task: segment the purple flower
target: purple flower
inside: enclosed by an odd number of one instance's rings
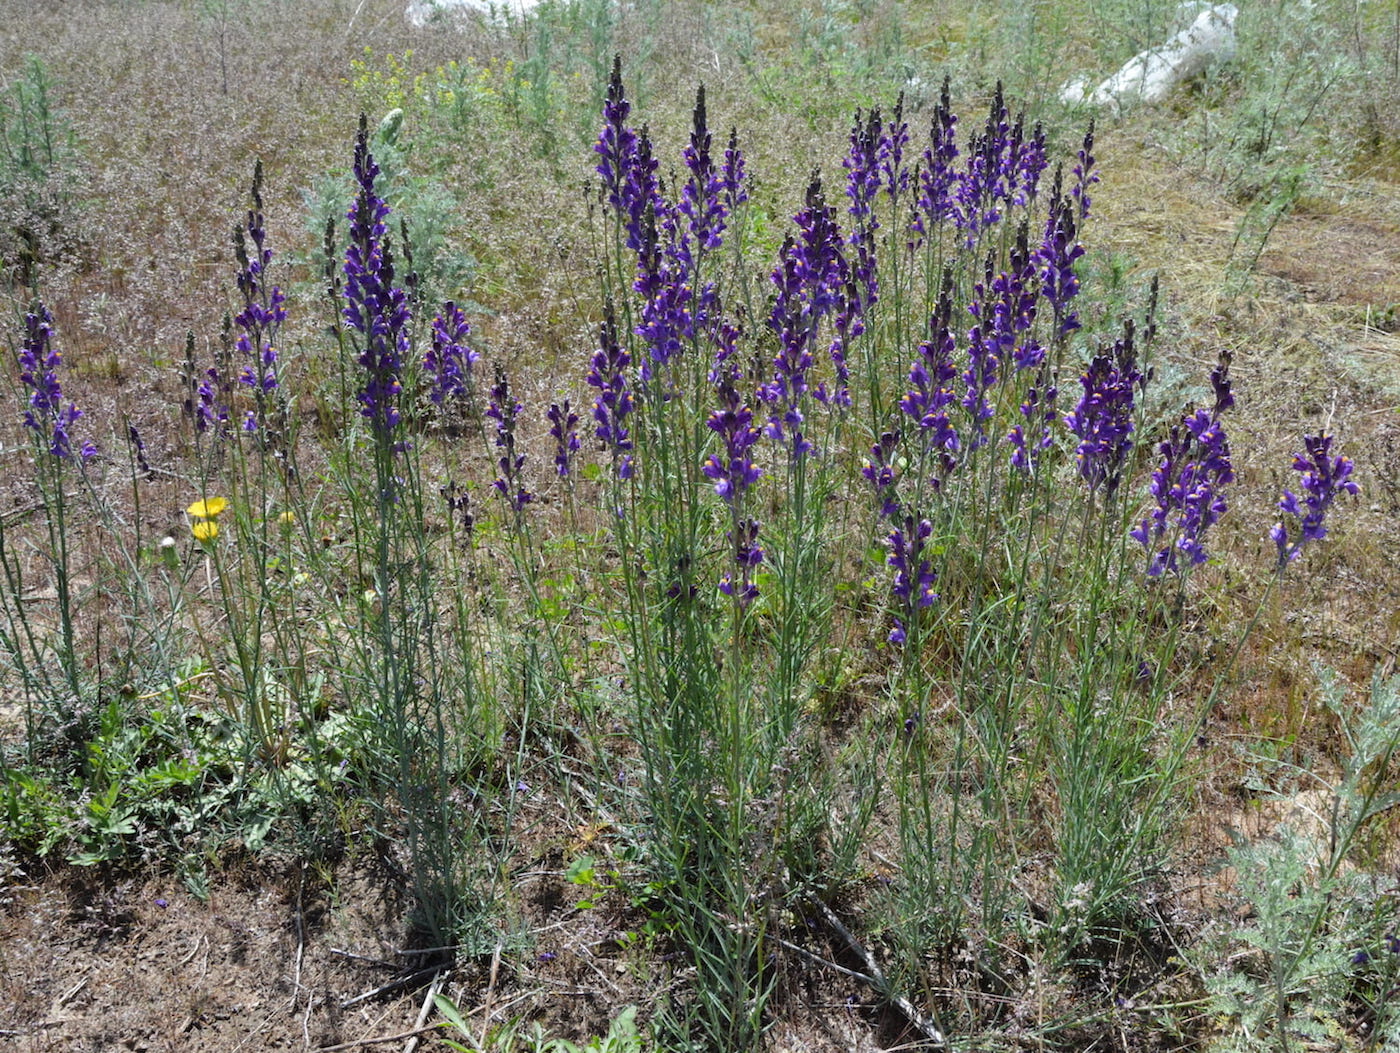
[[[738,575],[737,580],[733,574],[726,574],[719,583],[719,591],[725,595],[736,598],[743,604],[751,602],[759,593],[757,585],[752,582],[752,573],[764,560],[764,551],[759,543],[760,523],[751,519],[738,518],[727,535],[733,546],[733,556]]]
[[[1281,520],[1270,532],[1278,550],[1278,565],[1280,569],[1297,557],[1308,542],[1326,538],[1325,518],[1339,493],[1359,494],[1360,488],[1350,477],[1354,469],[1354,463],[1345,456],[1329,454],[1333,436],[1327,435],[1304,436],[1305,453],[1295,455],[1293,467],[1301,476],[1301,497],[1286,489],[1277,507],[1296,523],[1296,533]]]
[[[626,123],[631,107],[626,99],[621,74],[620,56],[616,56],[604,105],[604,127],[594,149],[601,159],[596,169],[602,180],[603,191],[609,203],[618,214],[631,214],[627,202],[628,182],[637,147],[637,136]]]
[[[1028,388],[1019,410],[1027,424],[1017,423],[1008,433],[1006,440],[1013,448],[1009,461],[1012,467],[1022,472],[1033,473],[1037,466],[1040,453],[1054,445],[1050,426],[1058,417],[1056,408],[1058,389],[1048,371],[1048,364],[1043,362],[1035,385]]]
[[[62,363],[62,355],[52,345],[52,316],[42,302],[36,300],[33,310],[26,314],[26,337],[19,353],[22,383],[30,390],[24,425],[43,437],[52,456],[70,461],[73,455],[71,428],[83,415],[71,401],[64,405],[62,390],[57,371]],[[86,441],[78,451],[83,459],[96,455],[96,446]]]
[[[240,331],[235,345],[243,362],[238,382],[252,389],[256,408],[246,416],[245,430],[253,431],[265,428],[267,423],[267,396],[278,387],[278,333],[286,317],[285,296],[279,286],[266,284],[266,271],[271,262],[272,252],[266,245],[266,234],[262,197],[262,166],[260,160],[255,166],[251,195],[253,205],[247,212],[245,222],[236,228],[234,235],[235,255],[240,267],[237,282],[244,305],[233,321]]]
[[[1211,378],[1218,397],[1214,411],[1199,410],[1187,415],[1158,447],[1162,460],[1152,476],[1150,491],[1157,503],[1153,511],[1130,535],[1149,551],[1148,575],[1154,577],[1167,573],[1179,573],[1178,552],[1193,566],[1206,562],[1208,557],[1202,542],[1205,532],[1219,520],[1228,507],[1221,489],[1234,480],[1228,440],[1217,415],[1234,401],[1229,389],[1228,356],[1224,356]]]
[[[930,320],[930,339],[920,345],[918,357],[909,370],[910,387],[900,401],[901,410],[916,420],[921,430],[925,450],[938,458],[939,466],[931,480],[936,490],[957,464],[956,455],[962,444],[946,410],[956,399],[950,385],[957,375],[953,359],[957,344],[952,332],[953,282],[951,271],[945,271],[938,304]]]
[[[493,485],[518,518],[526,505],[534,500],[534,495],[523,486],[522,470],[526,455],[517,452],[515,433],[516,421],[524,407],[512,395],[505,370],[498,365],[496,369],[496,383],[490,391],[491,400],[485,415],[496,422],[495,446],[503,452],[497,462],[499,473]]]
[[[911,229],[917,243],[933,228],[955,215],[956,206],[953,195],[959,176],[954,166],[959,153],[956,143],[957,116],[952,113],[950,99],[950,79],[945,75],[939,102],[935,108],[930,129],[930,145],[924,151],[919,172],[920,197],[917,203]]]
[[[883,433],[876,444],[871,447],[870,456],[865,462],[860,473],[870,484],[881,503],[880,516],[892,519],[900,513],[900,506],[895,493],[896,477],[892,461],[900,440],[900,432],[896,430]]]
[[[634,408],[634,399],[628,384],[627,374],[631,355],[619,344],[614,306],[609,299],[599,334],[599,350],[594,353],[586,383],[599,390],[594,402],[593,416],[596,423],[595,435],[611,453],[620,478],[630,478],[632,473],[631,453],[633,444],[626,420]]]
[[[715,493],[728,504],[734,506],[749,487],[758,481],[762,473],[748,454],[761,436],[761,431],[754,425],[752,411],[739,394],[731,381],[727,379],[718,384],[722,407],[710,414],[706,425],[724,440],[724,454],[711,454],[702,467],[702,472],[715,482]]]
[[[819,328],[824,318],[842,308],[850,270],[841,249],[841,236],[831,208],[825,202],[819,177],[815,175],[806,192],[806,207],[793,219],[798,227],[797,238],[789,235],[783,246],[780,263],[771,276],[777,292],[768,325],[777,334],[780,350],[774,361],[774,379],[760,390],[760,398],[774,407],[765,433],[776,441],[789,444],[793,460],[800,459],[814,449],[802,432],[804,403]]]
[[[1075,452],[1080,475],[1089,485],[1091,493],[1101,488],[1110,496],[1116,491],[1132,445],[1135,390],[1145,386],[1147,377],[1137,369],[1133,322],[1127,319],[1124,324],[1124,336],[1110,348],[1096,355],[1081,378],[1083,395],[1073,410],[1064,416],[1066,427],[1081,440]]]
[[[359,361],[366,374],[365,387],[358,393],[362,415],[370,420],[377,438],[385,439],[393,433],[400,422],[401,368],[409,347],[409,306],[405,292],[394,285],[395,272],[387,234],[388,205],[376,194],[376,181],[380,170],[369,149],[367,122],[362,114],[354,154],[354,174],[359,192],[349,212],[350,240],[345,259],[344,319],[350,328],[365,338]]]
[[[707,126],[704,89],[703,85],[698,88],[690,141],[684,152],[684,160],[691,177],[682,190],[679,210],[689,221],[689,232],[703,252],[720,247],[728,211],[725,190],[725,181],[721,173],[716,171],[711,154],[711,135]],[[742,165],[742,159],[736,156],[735,163]],[[736,155],[738,147],[731,145]]]
[[[446,400],[468,397],[472,381],[472,367],[481,356],[466,343],[471,330],[464,314],[454,301],[445,303],[433,322],[430,349],[424,354],[423,369],[432,386],[430,397],[435,404],[442,405]]]
[[[896,571],[891,589],[893,595],[912,607],[929,607],[938,596],[934,588],[936,577],[929,560],[923,558],[925,545],[932,532],[932,524],[925,519],[916,522],[912,516],[906,516],[901,527],[890,531],[887,541],[890,552],[886,563]]]
[[[1099,181],[1099,175],[1094,169],[1096,160],[1092,153],[1094,145],[1094,123],[1091,119],[1078,155],[1078,162],[1073,169],[1075,180],[1071,193],[1080,223],[1089,216],[1091,200],[1088,190],[1091,186]]]
[[[1080,327],[1077,313],[1071,305],[1079,290],[1079,282],[1073,265],[1086,252],[1077,239],[1076,203],[1060,194],[1060,174],[1057,170],[1051,198],[1044,237],[1037,255],[1040,265],[1040,295],[1051,307],[1055,317],[1054,333],[1062,337]]]
[[[546,415],[551,424],[549,433],[555,441],[555,463],[558,474],[561,478],[569,477],[571,457],[581,448],[577,430],[579,414],[571,412],[568,398],[561,403],[552,403]]]

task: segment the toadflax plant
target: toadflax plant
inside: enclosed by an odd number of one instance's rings
[[[51,557],[57,607],[58,639],[53,645],[61,678],[56,682],[49,672],[48,645],[39,640],[19,598],[23,594],[20,565],[6,540],[4,523],[0,520],[0,558],[13,606],[7,602],[4,646],[18,666],[25,692],[28,740],[32,746],[41,719],[53,718],[64,728],[76,718],[79,701],[85,693],[75,635],[75,609],[70,559],[69,486],[74,476],[81,476],[83,464],[98,453],[95,444],[74,434],[83,413],[64,395],[60,374],[63,358],[55,343],[53,317],[37,296],[24,317],[24,337],[18,353],[19,378],[27,397],[22,423],[32,438],[35,468]],[[34,692],[41,692],[44,713],[34,711]]]

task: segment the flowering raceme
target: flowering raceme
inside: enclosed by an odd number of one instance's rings
[[[245,416],[244,429],[249,431],[264,430],[267,424],[266,397],[278,387],[278,364],[277,339],[281,324],[286,318],[285,295],[278,285],[267,286],[266,271],[271,262],[272,252],[266,245],[266,233],[261,193],[262,169],[260,160],[255,166],[251,197],[253,201],[243,225],[235,228],[235,254],[240,267],[237,282],[244,306],[234,320],[239,330],[236,347],[244,362],[238,381],[253,390],[255,408]]]
[[[362,415],[370,420],[376,435],[383,438],[394,432],[400,421],[401,370],[409,345],[409,307],[405,292],[394,285],[395,273],[387,235],[388,204],[376,193],[376,182],[380,170],[369,149],[367,123],[362,115],[354,152],[354,174],[358,189],[356,199],[349,212],[350,240],[344,263],[346,305],[343,312],[347,325],[365,338],[359,362],[366,374],[365,387],[358,393]]]
[[[62,390],[57,371],[62,362],[62,355],[52,345],[52,316],[42,302],[36,302],[33,309],[26,314],[26,337],[19,353],[22,383],[30,390],[24,425],[43,437],[52,456],[70,461],[73,455],[71,428],[83,415],[71,401],[64,406]],[[86,441],[78,451],[83,459],[96,455],[96,446]]]
[[[1129,320],[1124,323],[1124,336],[1111,347],[1095,355],[1081,379],[1083,394],[1075,408],[1063,418],[1069,430],[1080,439],[1076,454],[1080,474],[1093,492],[1102,488],[1109,497],[1117,490],[1132,444],[1135,391],[1146,384],[1147,378],[1137,367],[1133,323]]]
[[[463,398],[469,394],[472,380],[472,368],[481,356],[466,343],[471,330],[464,314],[455,302],[448,301],[433,321],[430,347],[424,356],[423,369],[431,384],[430,398],[436,405],[443,405],[447,400]]]
[[[1351,477],[1355,464],[1347,457],[1330,454],[1332,435],[1304,436],[1305,453],[1295,455],[1293,469],[1301,474],[1301,497],[1286,489],[1277,507],[1296,524],[1296,532],[1282,520],[1272,528],[1270,535],[1278,550],[1278,565],[1280,569],[1297,557],[1308,542],[1326,538],[1325,517],[1340,493],[1359,494],[1360,487]]]
[[[1152,477],[1150,489],[1157,506],[1130,535],[1149,551],[1148,576],[1155,577],[1167,573],[1180,573],[1178,554],[1185,556],[1190,565],[1199,565],[1209,558],[1202,543],[1205,533],[1228,509],[1221,488],[1234,480],[1228,440],[1218,417],[1234,403],[1228,374],[1229,356],[1225,354],[1211,377],[1217,400],[1210,411],[1199,409],[1187,415],[1158,447],[1162,460]]]

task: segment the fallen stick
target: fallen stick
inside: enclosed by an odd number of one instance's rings
[[[868,972],[868,977],[851,970],[840,970],[865,981],[879,994],[893,1005],[922,1033],[939,1048],[950,1048],[946,1037],[933,1018],[923,1015],[909,1000],[894,992],[888,980],[871,953],[865,949],[828,906],[816,897],[808,895],[805,899],[821,913],[828,924],[846,943],[849,949],[861,959]]]

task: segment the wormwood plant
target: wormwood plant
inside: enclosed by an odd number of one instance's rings
[[[1288,1051],[1360,1031],[1366,1050],[1395,1049],[1400,943],[1395,931],[1400,888],[1385,872],[1383,841],[1375,836],[1380,819],[1400,802],[1395,786],[1397,753],[1400,749],[1400,678],[1374,678],[1368,702],[1358,710],[1332,675],[1319,677],[1323,701],[1340,725],[1346,748],[1339,779],[1330,785],[1313,771],[1286,765],[1267,786],[1272,797],[1296,810],[1271,837],[1233,847],[1227,856],[1238,878],[1237,893],[1249,906],[1248,921],[1232,933],[1221,933],[1205,944],[1198,960],[1222,1034],[1219,1049]]]

